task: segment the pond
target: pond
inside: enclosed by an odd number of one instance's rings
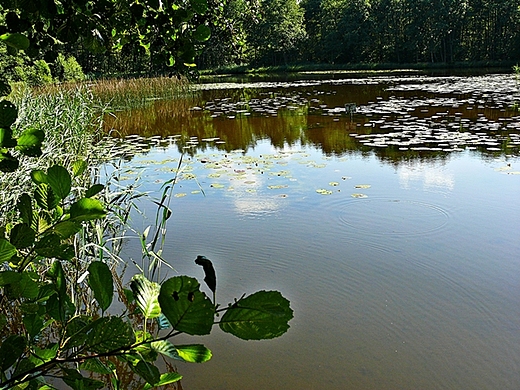
[[[213,335],[197,339],[186,337],[176,342],[203,343],[214,352],[212,360],[201,365],[175,364],[183,376],[182,389],[520,389],[520,116],[515,104],[520,101],[519,88],[513,75],[457,76],[434,77],[402,74],[355,77],[344,75],[275,82],[251,81],[202,84],[193,94],[174,101],[155,101],[146,108],[122,112],[108,125],[115,130],[111,148],[121,157],[122,183],[132,183],[140,176],[140,189],[160,198],[161,184],[173,177],[182,157],[181,170],[172,201],[173,215],[169,222],[164,255],[177,272],[203,278],[202,270],[193,261],[197,255],[206,255],[217,269],[218,301],[224,303],[261,289],[277,290],[290,300],[295,314],[288,333],[271,341],[245,342],[215,329]],[[149,220],[134,215],[134,223],[140,231],[153,222],[155,210],[150,202],[140,204]],[[127,258],[140,259],[139,240],[129,240],[124,250]]]

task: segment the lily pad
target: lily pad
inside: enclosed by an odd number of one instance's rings
[[[288,186],[289,185],[285,185],[279,184],[281,185],[270,185],[269,184],[268,189],[278,189],[287,188]]]
[[[359,184],[361,185],[356,185],[355,188],[362,189],[367,189],[371,187],[371,185],[365,184]]]
[[[367,198],[368,196],[364,194],[360,193],[354,193],[350,195],[354,198]]]
[[[215,188],[224,188],[225,186],[225,185],[218,183],[212,183],[210,186],[210,187]]]
[[[316,192],[322,195],[331,195],[333,192],[331,190],[323,189],[317,189]]]
[[[337,186],[340,184],[337,182],[329,182],[329,185],[332,186]]]
[[[178,193],[174,194],[174,197],[179,198],[187,196],[187,193]]]

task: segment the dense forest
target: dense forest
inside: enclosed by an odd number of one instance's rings
[[[200,21],[211,29],[211,39],[195,47],[194,58],[199,69],[240,66],[281,66],[295,64],[358,64],[362,63],[399,65],[423,63],[446,64],[465,62],[475,64],[486,62],[514,64],[520,56],[520,0],[284,0],[213,0],[208,3],[208,11]],[[67,58],[75,57],[86,73],[106,75],[110,73],[157,74],[173,73],[167,61],[149,54],[150,49],[136,40],[107,51],[86,50],[84,46],[94,46],[95,38],[86,45],[83,38],[74,44],[63,45],[60,50]],[[4,13],[5,29],[13,31],[23,27],[22,21],[15,15]],[[158,35],[153,38],[151,45],[162,46],[166,38]]]

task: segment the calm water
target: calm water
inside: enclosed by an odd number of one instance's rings
[[[224,304],[243,294],[263,289],[277,289],[290,300],[295,313],[288,333],[272,341],[244,342],[214,329],[213,335],[199,339],[181,338],[178,343],[203,342],[215,355],[207,364],[195,365],[177,363],[185,390],[214,389],[519,389],[520,385],[520,195],[519,119],[510,107],[518,96],[513,76],[492,75],[472,78],[387,77],[208,85],[194,95],[177,102],[156,102],[153,107],[121,115],[112,126],[124,134],[159,135],[165,139],[128,137],[122,150],[128,183],[138,174],[142,176],[141,191],[153,191],[159,197],[161,183],[171,178],[182,152],[184,165],[172,204],[174,214],[168,226],[165,256],[178,272],[203,278],[202,270],[192,262],[201,253],[214,261],[218,280],[218,301]],[[154,220],[154,208],[143,202],[150,220],[134,219],[137,228],[144,228]],[[130,240],[125,252],[130,257],[139,258],[138,242]],[[357,103],[357,112],[351,116],[345,112],[344,103]]]

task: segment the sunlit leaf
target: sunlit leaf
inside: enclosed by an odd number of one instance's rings
[[[53,226],[51,232],[55,233],[63,239],[69,238],[81,230],[82,226],[81,222],[77,222],[68,220],[62,221]]]
[[[30,128],[23,131],[23,132],[18,139],[16,149],[22,153],[28,156],[36,157],[41,155],[41,146],[45,136],[43,131],[38,129]]]
[[[0,35],[0,41],[2,41],[9,46],[19,50],[25,50],[29,48],[30,42],[28,38],[24,35],[20,33],[7,33]]]
[[[101,202],[99,200],[90,198],[83,198],[71,205],[70,212],[70,216],[71,220],[80,221],[84,221],[102,218],[105,217],[106,213]]]
[[[274,338],[282,335],[288,330],[289,326],[288,322],[294,316],[289,301],[285,298],[277,291],[259,291],[234,303],[226,312],[219,323],[222,330],[245,340],[257,340]]]
[[[158,283],[152,282],[141,274],[137,274],[132,279],[130,285],[135,299],[145,318],[157,318],[161,313],[161,308],[158,299],[161,287]]]
[[[70,175],[68,171],[63,167],[59,165],[54,165],[48,169],[47,174],[47,182],[52,188],[54,192],[59,198],[64,199],[68,196],[71,190],[71,186],[72,180]]]
[[[34,194],[34,198],[38,206],[43,209],[49,211],[55,208],[60,203],[60,199],[54,192],[51,186],[45,183],[41,183],[36,187]]]
[[[193,335],[202,335],[210,333],[213,323],[215,308],[209,299],[199,289],[200,285],[196,279],[185,276],[172,277],[162,284],[159,296],[159,301],[162,311],[172,325],[174,329]]]
[[[113,278],[112,273],[107,265],[100,261],[94,261],[89,265],[88,270],[89,274],[88,283],[94,294],[94,296],[102,311],[105,311],[111,304],[113,297]]]
[[[75,177],[79,176],[85,171],[88,166],[88,164],[83,160],[78,160],[74,162],[72,168],[72,172]]]
[[[155,385],[151,385],[147,383],[143,386],[142,390],[147,390],[151,389],[155,387],[164,386],[178,381],[183,378],[182,377],[181,375],[175,372],[171,372],[173,373],[165,373],[160,375],[160,379],[159,380]]]

